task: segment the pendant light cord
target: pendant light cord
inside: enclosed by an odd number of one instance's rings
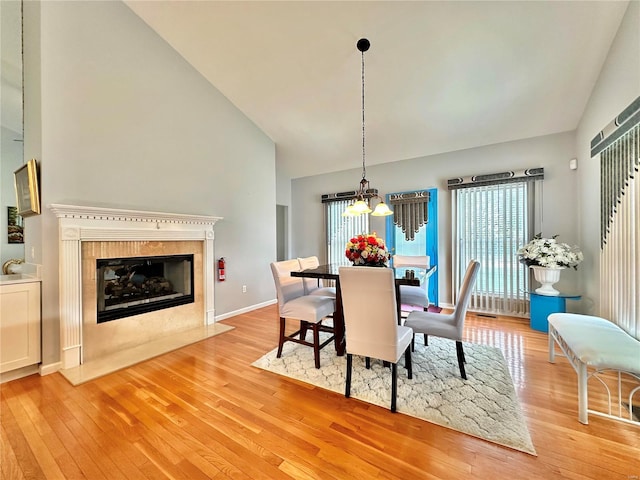
[[[370,48],[370,44],[369,40],[365,38],[360,38],[356,44],[357,48],[361,53],[361,81],[362,89],[361,93],[362,133],[362,178],[358,189],[353,197],[352,201],[344,211],[343,216],[357,216],[366,213],[370,213],[374,216],[385,216],[394,214],[387,206],[382,198],[378,194],[376,189],[371,189],[366,176],[365,125],[365,66],[364,53]],[[373,198],[377,198],[380,201],[372,213],[371,204]]]
[[[366,176],[365,155],[365,70],[364,55],[364,51],[361,51],[362,78],[362,168],[363,166],[362,179],[364,180]]]

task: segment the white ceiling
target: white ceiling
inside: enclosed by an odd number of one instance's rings
[[[276,143],[278,168],[293,178],[358,167],[362,165],[361,86],[361,58],[355,42],[363,36],[369,39],[372,47],[365,55],[366,164],[371,165],[572,130],[576,128],[629,1],[353,1],[147,1],[125,0],[126,4],[257,125]]]

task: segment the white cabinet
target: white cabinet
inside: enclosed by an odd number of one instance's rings
[[[0,373],[6,372],[27,366],[38,364],[41,360],[41,331],[40,282],[35,280],[30,282],[6,283],[0,284]]]

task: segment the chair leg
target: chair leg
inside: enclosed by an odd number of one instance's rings
[[[392,383],[391,402],[391,406],[390,408],[391,412],[396,412],[396,407],[397,385],[397,363],[393,363],[392,366]]]
[[[313,330],[314,344],[313,349],[314,347],[314,352],[315,368],[318,369],[320,368],[320,347],[319,328],[319,324],[314,324],[312,328]]]
[[[345,393],[345,397],[349,398],[350,396],[351,377],[352,371],[352,354],[347,353],[346,370],[346,376]]]
[[[306,334],[308,327],[308,322],[304,321],[301,321],[300,324],[300,340],[305,341],[306,339]]]
[[[456,345],[457,355],[459,366],[461,377],[466,380],[467,379],[465,370],[464,365],[464,355],[463,346],[461,341],[456,341]]]
[[[415,351],[415,332],[412,336],[411,347],[411,351]]]
[[[279,341],[277,353],[277,358],[280,358],[282,353],[283,345],[285,341],[285,332],[286,322],[284,317],[280,317],[280,324]]]
[[[424,334],[424,342],[425,346],[428,346],[428,335],[426,334]]]
[[[365,360],[365,365],[366,369],[370,369],[371,365],[371,361],[370,357],[366,357]]]
[[[412,379],[412,365],[411,350],[408,346],[405,352],[405,364],[408,374],[408,379]]]

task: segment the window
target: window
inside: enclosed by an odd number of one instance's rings
[[[472,181],[452,190],[453,240],[453,292],[458,291],[470,259],[477,259],[481,265],[469,308],[476,311],[519,316],[525,316],[528,312],[529,272],[525,265],[520,263],[516,253],[519,247],[527,243],[532,235],[535,199],[535,185],[542,182],[532,182],[526,171],[522,179],[516,178],[509,172],[508,180],[501,181],[494,176],[491,181],[481,182],[475,187]],[[534,178],[542,178],[542,169],[535,169],[537,174]]]
[[[369,232],[369,215],[349,216],[341,216],[350,201],[351,200],[337,200],[324,203],[325,209],[325,224],[327,251],[327,263],[332,263],[348,265],[349,262],[345,255],[346,243],[354,236],[360,234]]]
[[[393,254],[415,256],[425,255],[427,248],[427,225],[422,225],[416,233],[411,241],[407,241],[404,234],[399,226],[394,225],[393,229],[394,241],[394,247]]]
[[[394,211],[394,215],[389,217],[386,224],[386,242],[391,254],[406,255],[429,255],[431,266],[438,266],[438,223],[437,200],[437,187],[433,189],[388,194],[387,201]],[[430,277],[428,288],[430,302],[439,306],[438,276],[437,274]]]

